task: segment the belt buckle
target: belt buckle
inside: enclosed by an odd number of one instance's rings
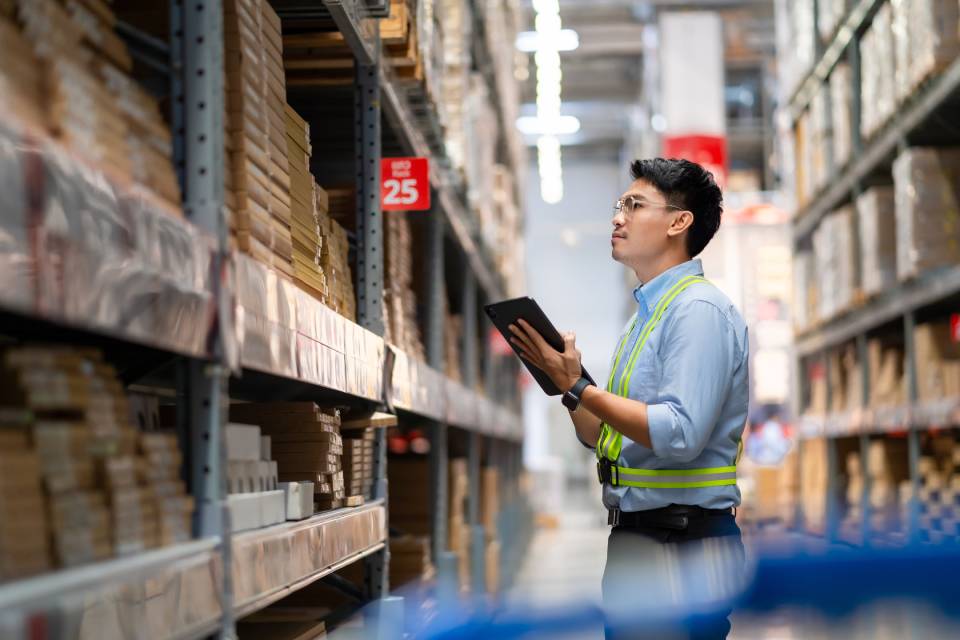
[[[609,520],[611,525],[615,527],[619,526],[621,518],[621,511],[618,507],[610,510],[610,516]]]
[[[612,483],[612,474],[611,470],[612,466],[612,462],[608,459],[604,457],[597,462],[597,469],[599,481],[603,484]]]

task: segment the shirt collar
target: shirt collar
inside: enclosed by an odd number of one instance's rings
[[[701,259],[691,259],[668,269],[656,276],[646,283],[642,283],[634,289],[634,297],[640,306],[644,315],[648,315],[665,293],[682,278],[689,276],[704,276]]]

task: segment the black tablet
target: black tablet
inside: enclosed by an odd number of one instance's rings
[[[519,350],[510,340],[514,337],[508,326],[514,324],[521,318],[528,323],[553,347],[559,351],[563,351],[564,345],[562,336],[552,324],[534,299],[528,297],[521,297],[487,305],[484,308],[488,316],[513,349],[519,356]],[[522,362],[547,395],[553,396],[562,395],[563,391],[558,388],[544,372],[521,358]],[[596,384],[586,370],[582,368],[582,376]]]

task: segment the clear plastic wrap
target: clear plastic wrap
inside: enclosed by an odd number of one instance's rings
[[[5,306],[57,321],[191,355],[205,355],[213,314],[210,268],[213,246],[210,239],[184,220],[163,201],[135,187],[117,184],[50,140],[22,140],[5,128],[0,135],[0,180],[5,187],[6,203],[0,216],[0,256]]]
[[[916,276],[927,270],[960,262],[960,172],[960,148],[910,148],[897,157],[893,165],[896,206],[897,274],[901,280]]]
[[[832,144],[831,121],[832,115],[828,109],[827,85],[820,85],[811,102],[808,121],[810,128],[809,134],[808,153],[810,180],[813,195],[823,188],[830,176],[831,168],[828,161],[827,153]]]
[[[856,202],[860,243],[861,271],[861,283],[864,294],[870,296],[878,293],[897,282],[897,256],[895,202],[893,187],[880,186],[870,188],[861,195]]]
[[[232,256],[235,267],[236,315],[236,336],[241,363],[245,366],[268,372],[295,377],[297,373],[297,319],[295,295],[296,291],[292,284],[278,277],[275,271],[244,255],[236,253]]]
[[[32,237],[29,224],[28,197],[26,185],[27,158],[22,148],[19,134],[0,125],[0,190],[4,195],[3,205],[0,209],[0,303],[5,307],[27,313],[33,306],[34,276]]]
[[[214,631],[222,614],[221,590],[222,572],[220,555],[214,550],[215,540],[207,539],[149,552],[142,555],[38,577],[22,583],[18,593],[7,594],[4,605],[3,637],[32,637],[28,630],[36,627],[35,612],[43,612],[53,624],[49,636],[90,640],[139,637],[162,638],[200,637]]]
[[[286,587],[336,569],[337,564],[370,550],[386,540],[387,528],[385,509],[378,504],[353,509],[322,514],[304,521],[279,525],[238,535],[233,539],[233,582],[235,606],[242,612],[248,612],[272,602],[286,594]]]

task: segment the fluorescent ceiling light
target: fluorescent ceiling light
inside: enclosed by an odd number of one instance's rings
[[[561,29],[555,34],[545,35],[536,31],[526,31],[518,34],[516,40],[516,47],[520,52],[530,53],[542,50],[571,51],[579,48],[579,37],[577,31],[570,29]]]
[[[579,119],[573,116],[560,116],[548,120],[533,116],[522,116],[517,119],[516,127],[525,135],[547,136],[566,135],[577,133],[580,129],[580,123]]]

